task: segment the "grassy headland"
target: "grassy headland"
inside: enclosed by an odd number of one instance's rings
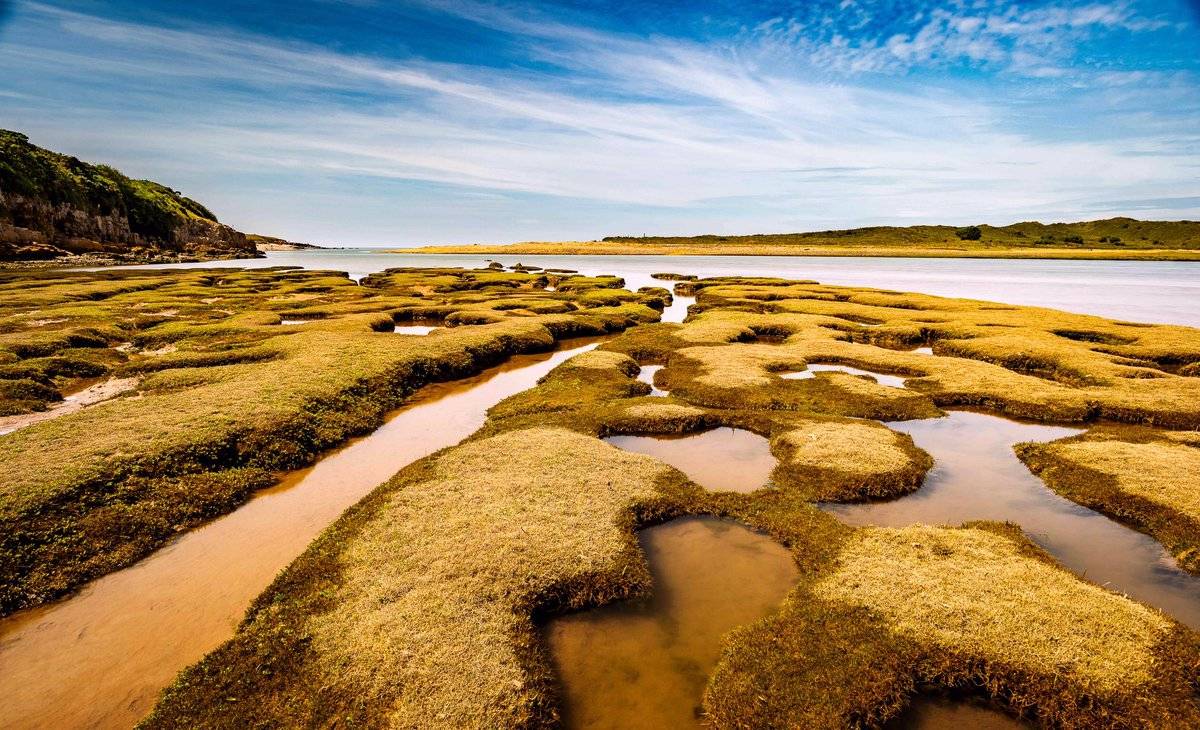
[[[1195,677],[1200,663],[1200,637],[1165,614],[1063,570],[1013,526],[976,522],[955,528],[852,529],[811,503],[901,494],[914,488],[932,461],[910,441],[873,420],[935,416],[941,406],[964,405],[1058,421],[1117,420],[1195,428],[1200,422],[1192,364],[1200,361],[1197,331],[1187,328],[1129,324],[1042,309],[780,280],[730,278],[684,283],[676,290],[698,295],[685,324],[643,324],[554,369],[537,387],[499,403],[474,437],[407,467],[336,522],[257,599],[234,638],[178,677],[144,727],[346,726],[413,727],[549,727],[557,722],[557,683],[536,629],[538,618],[645,592],[650,574],[633,537],[636,528],[690,513],[733,518],[769,534],[791,549],[802,578],[776,615],[734,632],[704,694],[704,711],[715,727],[878,727],[901,711],[919,687],[980,693],[1011,712],[1053,727],[1187,727],[1200,723]],[[769,487],[748,494],[707,491],[665,464],[603,444],[608,434],[693,432],[718,426],[741,427],[766,437],[780,460]],[[910,377],[907,389],[885,388],[872,379],[834,372],[794,381],[778,375],[816,362],[841,363]],[[635,375],[646,364],[663,364],[655,383],[670,394],[656,398]],[[902,351],[930,344],[942,358]]]
[[[1085,222],[1044,224],[1036,222],[1024,222],[1002,227],[983,225],[961,228],[933,225],[898,227],[884,226],[802,233],[729,236],[707,235],[684,237],[648,236],[642,237],[614,236],[595,241],[535,242],[441,246],[400,249],[396,253],[452,254],[593,255],[747,255],[1008,258],[1162,260],[1200,260],[1200,221],[1141,221],[1126,217]]]
[[[0,129],[0,262],[24,262],[62,259],[65,265],[193,260],[257,256],[255,244],[243,234],[220,222],[206,206],[154,181],[134,179],[109,166],[92,164],[33,145],[24,134]],[[71,257],[87,257],[72,262]]]

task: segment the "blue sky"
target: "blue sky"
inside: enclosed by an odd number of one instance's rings
[[[212,207],[223,220],[243,230],[336,245],[588,239],[609,235],[778,232],[878,224],[1009,222],[1088,219],[1121,214],[1149,218],[1200,218],[1200,12],[1197,0],[1132,1],[790,2],[521,2],[338,0],[265,1],[83,0],[0,2],[0,126],[26,132],[36,143],[171,185]]]

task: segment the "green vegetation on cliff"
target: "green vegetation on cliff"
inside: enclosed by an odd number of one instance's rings
[[[0,258],[13,259],[50,258],[67,253],[130,254],[144,258],[161,250],[205,256],[234,253],[253,254],[255,245],[238,232],[221,224],[208,208],[168,187],[152,181],[133,179],[106,165],[92,164],[33,145],[24,134],[0,129]]]
[[[68,205],[96,215],[127,215],[133,232],[154,237],[167,237],[173,224],[191,218],[199,218],[217,222],[216,216],[201,204],[153,181],[131,179],[112,167],[92,164],[38,147],[30,143],[26,135],[6,130],[0,130],[0,190],[32,198],[44,198],[54,205]]]

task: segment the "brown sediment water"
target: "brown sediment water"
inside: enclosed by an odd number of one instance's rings
[[[344,510],[410,462],[463,439],[483,425],[488,408],[508,396],[527,389],[559,363],[596,345],[576,342],[568,350],[517,357],[472,378],[423,387],[378,430],[327,456],[310,468],[287,474],[279,485],[259,493],[239,509],[190,532],[135,565],[92,582],[79,593],[59,603],[14,615],[0,623],[0,726],[7,729],[88,727],[128,728],[151,709],[159,691],[181,670],[230,637],[251,600]]]
[[[651,568],[653,583],[649,597],[555,618],[544,630],[563,689],[563,720],[567,728],[684,728],[701,726],[700,705],[705,684],[720,655],[723,637],[732,629],[772,613],[799,577],[789,551],[766,536],[739,524],[711,518],[685,518],[641,531],[639,540]]]
[[[887,730],[1020,730],[1031,726],[1021,721],[986,705],[980,700],[962,700],[939,697],[918,697],[909,709],[895,720],[886,725]]]
[[[650,396],[660,397],[664,397],[670,394],[666,391],[658,388],[654,385],[654,376],[664,366],[658,365],[642,365],[637,376],[638,380],[651,386]]]
[[[623,449],[652,456],[682,471],[693,481],[709,490],[749,493],[767,485],[777,460],[770,454],[769,441],[765,438],[746,430],[733,428],[718,428],[698,433],[645,436],[621,435],[606,437],[606,442]]]
[[[971,520],[1010,521],[1021,526],[1027,535],[1077,575],[1158,608],[1193,628],[1200,628],[1200,578],[1183,571],[1160,543],[1103,515],[1057,495],[1027,469],[1012,450],[1018,442],[1045,442],[1078,433],[1081,429],[1020,422],[975,412],[955,411],[941,418],[889,423],[890,428],[910,434],[916,444],[936,460],[920,489],[897,500],[857,504],[822,504],[822,508],[853,525],[902,526],[917,523],[955,525]]]
[[[904,388],[907,377],[883,374],[843,365],[835,365],[815,363],[808,363],[805,370],[794,372],[783,373],[779,376],[786,379],[812,379],[817,372],[839,372],[853,375],[870,377],[881,385],[889,387]]]
[[[0,436],[4,435],[40,422],[64,416],[113,398],[136,387],[140,378],[109,378],[104,380],[88,384],[84,387],[64,395],[63,400],[44,411],[0,417]]]

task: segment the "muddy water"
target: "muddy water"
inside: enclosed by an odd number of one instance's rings
[[[158,692],[181,670],[230,637],[250,601],[339,514],[408,463],[468,436],[484,423],[486,410],[503,398],[533,386],[539,377],[570,356],[596,345],[577,346],[550,354],[517,357],[474,378],[424,387],[381,428],[321,460],[311,468],[289,474],[280,485],[260,493],[240,509],[191,532],[136,565],[93,582],[79,594],[58,604],[13,616],[0,623],[0,728],[130,727],[151,708]]]
[[[667,391],[657,388],[654,384],[654,376],[664,366],[658,365],[642,365],[637,377],[639,381],[649,384],[651,388],[650,396],[660,397],[664,397],[668,395]]]
[[[904,526],[915,523],[956,525],[968,520],[1006,520],[1019,524],[1028,535],[1076,574],[1161,609],[1194,628],[1200,628],[1200,579],[1181,570],[1162,546],[1152,538],[1055,494],[1024,467],[1011,448],[1021,441],[1048,441],[1077,433],[1078,429],[1017,422],[981,413],[957,411],[944,418],[889,423],[890,428],[910,434],[917,445],[932,455],[936,463],[917,492],[893,501],[846,505],[824,504],[823,509],[854,525]]]
[[[781,377],[785,379],[809,379],[815,377],[816,372],[839,372],[854,375],[870,377],[881,385],[898,388],[904,388],[906,377],[882,374],[843,365],[833,365],[813,363],[809,363],[803,371],[783,373]]]
[[[747,430],[731,428],[718,428],[699,433],[646,436],[619,435],[606,438],[608,442],[620,448],[654,457],[682,471],[693,481],[709,490],[748,493],[766,486],[777,461],[770,453],[768,440]]]
[[[610,605],[596,610],[559,617],[549,623],[544,631],[564,690],[564,726],[571,728],[675,728],[700,727],[699,706],[706,681],[719,657],[724,635],[731,629],[774,612],[799,575],[787,550],[767,537],[735,523],[708,518],[686,518],[642,531],[639,538],[653,574],[652,595],[647,599]]]
[[[1031,726],[990,707],[980,701],[967,701],[936,697],[923,697],[915,700],[909,710],[894,721],[887,724],[888,730],[1018,730]]]

